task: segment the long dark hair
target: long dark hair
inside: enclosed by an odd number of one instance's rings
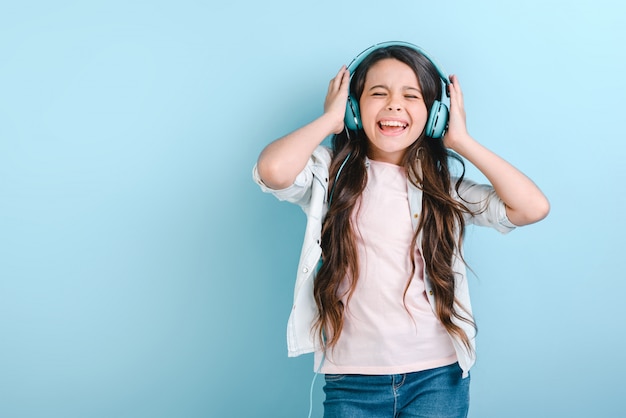
[[[412,145],[408,147],[402,162],[410,181],[423,192],[422,212],[411,244],[410,255],[414,274],[416,267],[417,244],[418,235],[422,232],[422,250],[426,271],[432,283],[436,306],[436,315],[449,333],[458,337],[470,351],[471,347],[469,336],[453,320],[460,320],[475,325],[464,308],[455,303],[455,274],[452,267],[455,250],[460,249],[465,225],[464,214],[470,212],[467,207],[453,198],[449,158],[459,161],[462,171],[454,187],[458,190],[464,175],[465,167],[460,157],[446,149],[442,141],[429,138],[422,132]],[[344,308],[341,296],[346,296],[349,300],[354,292],[359,275],[359,265],[355,239],[355,228],[351,221],[351,215],[367,182],[366,157],[368,153],[368,141],[362,129],[335,135],[332,139],[333,158],[330,167],[330,181],[329,188],[332,192],[332,201],[323,224],[321,241],[323,262],[315,279],[314,294],[319,314],[314,329],[322,343],[327,347],[333,347],[338,341],[344,322]],[[430,60],[412,48],[396,45],[375,50],[356,68],[349,87],[355,98],[361,98],[368,69],[375,63],[384,59],[395,59],[410,66],[416,74],[427,110],[432,108],[433,102],[441,97],[442,83],[437,70]],[[347,281],[348,295],[338,294],[343,281]],[[412,274],[405,287],[405,297],[412,278]],[[334,181],[342,164],[341,175]]]

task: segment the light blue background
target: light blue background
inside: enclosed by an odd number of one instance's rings
[[[624,100],[626,96],[625,11],[620,0],[445,1],[203,1],[67,1],[3,2],[0,8],[0,417],[12,418],[306,417],[312,372],[312,358],[286,358],[285,328],[305,218],[299,209],[261,193],[251,179],[251,168],[263,145],[320,115],[329,78],[362,49],[384,40],[406,40],[426,48],[448,72],[457,74],[464,89],[470,133],[532,177],[551,199],[552,211],[547,220],[503,236],[489,230],[470,229],[467,241],[469,263],[478,275],[472,279],[472,295],[479,328],[479,360],[472,372],[472,418],[625,417],[626,281],[624,271]],[[322,416],[321,380],[314,387],[314,416]],[[480,180],[480,175],[470,167],[467,175]]]

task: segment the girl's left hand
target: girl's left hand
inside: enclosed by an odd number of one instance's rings
[[[462,143],[468,139],[471,139],[467,130],[466,121],[466,117],[462,91],[456,75],[451,75],[449,87],[450,97],[449,119],[448,128],[444,136],[443,140],[446,147],[456,151]]]

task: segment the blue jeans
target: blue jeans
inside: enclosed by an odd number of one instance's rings
[[[457,362],[451,365],[418,372],[395,375],[345,375],[329,374],[325,375],[326,382],[324,389],[326,396],[324,403],[324,418],[406,418],[410,417],[433,418],[467,418],[469,406],[469,389],[470,377],[462,379],[462,371]]]

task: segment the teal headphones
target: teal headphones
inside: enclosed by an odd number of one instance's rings
[[[376,44],[368,48],[355,57],[348,67],[351,79],[355,70],[367,56],[376,50],[390,46],[403,46],[415,50],[429,60],[438,72],[440,78],[444,84],[442,91],[441,100],[435,100],[429,112],[429,116],[425,126],[425,133],[427,137],[437,139],[443,137],[447,127],[449,111],[447,106],[443,102],[444,94],[449,97],[449,91],[448,89],[450,82],[448,77],[438,64],[421,48],[411,43],[399,41],[390,41]],[[346,128],[353,130],[362,129],[362,124],[358,102],[358,98],[354,97],[351,92],[349,92],[344,120]]]

